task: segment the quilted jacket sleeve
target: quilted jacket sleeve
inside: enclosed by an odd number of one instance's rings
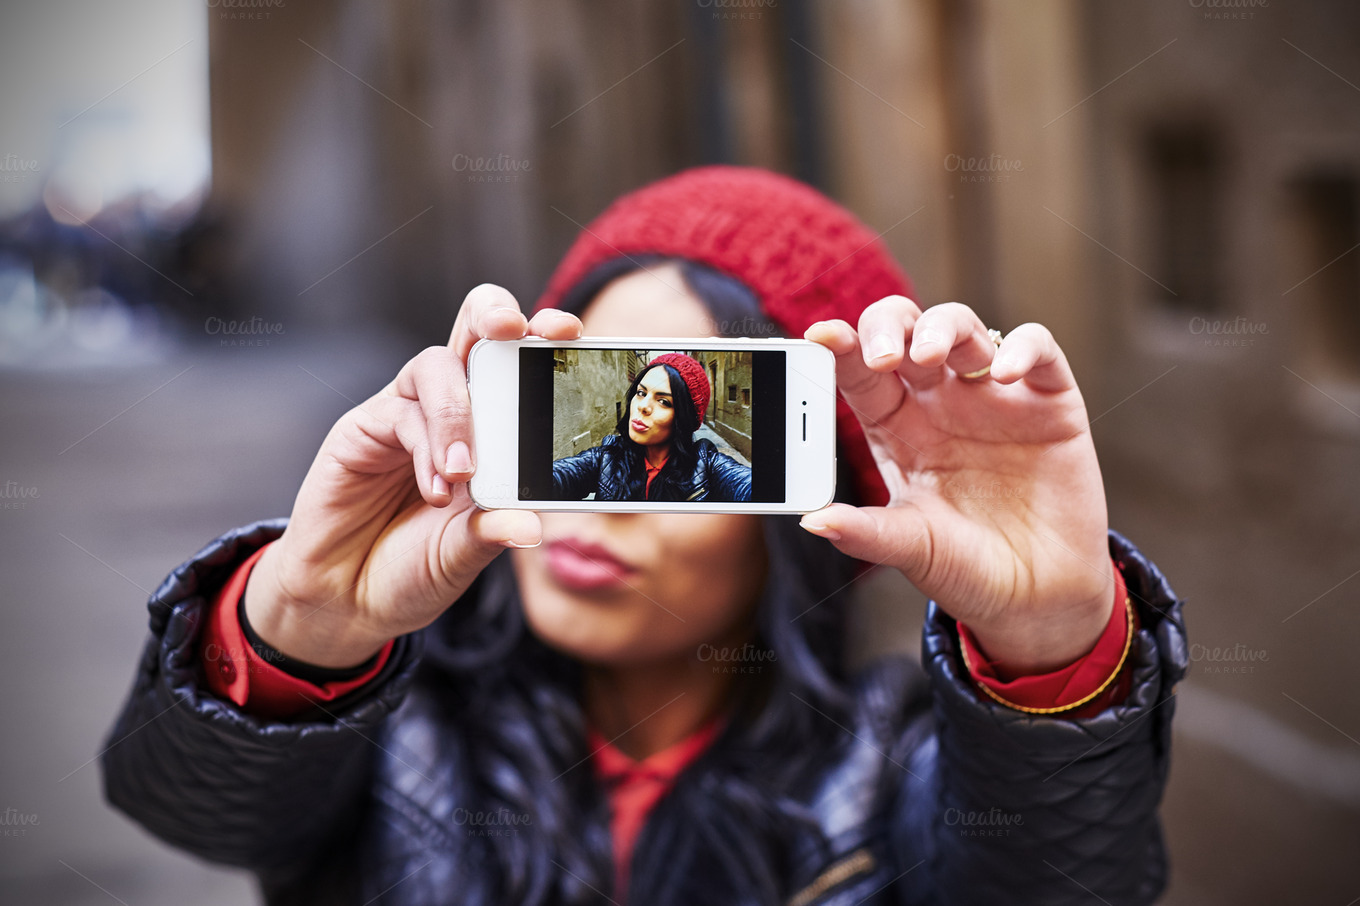
[[[553,487],[557,499],[568,500],[584,499],[598,488],[602,454],[602,447],[596,446],[569,457],[565,457],[554,461],[552,465]]]
[[[282,534],[284,519],[250,525],[221,537],[173,572],[149,600],[151,634],[138,666],[133,688],[100,758],[106,798],[161,839],[206,859],[254,869],[268,887],[304,870],[353,828],[365,798],[376,727],[402,700],[414,674],[420,636],[399,637],[381,674],[367,687],[316,712],[284,722],[258,719],[209,693],[202,680],[197,641],[210,601],[234,570],[252,552]]]
[[[725,502],[750,501],[752,488],[752,474],[750,468],[742,465],[732,458],[718,451],[710,445],[711,453],[705,460],[709,493],[706,499]]]
[[[1032,903],[1050,906],[1103,902],[1117,906],[1152,903],[1166,886],[1167,864],[1157,811],[1168,773],[1175,684],[1185,674],[1188,658],[1180,602],[1156,567],[1121,535],[1110,531],[1110,554],[1121,567],[1142,624],[1130,651],[1133,687],[1125,701],[1085,720],[1027,714],[990,701],[974,692],[958,651],[956,624],[931,602],[923,639],[923,665],[932,679],[934,735],[928,742],[900,755],[911,772],[894,808],[893,849],[903,859],[900,902],[916,904]]]

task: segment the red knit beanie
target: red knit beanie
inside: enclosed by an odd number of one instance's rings
[[[698,424],[702,424],[709,400],[710,392],[709,380],[704,368],[696,359],[681,353],[667,353],[656,357],[648,364],[648,368],[658,364],[669,365],[676,369],[685,383],[698,415]]]
[[[639,189],[615,201],[580,233],[551,278],[535,309],[557,306],[566,292],[599,265],[616,257],[652,253],[697,261],[737,279],[755,293],[764,312],[791,337],[800,337],[812,323],[837,317],[855,325],[864,307],[888,295],[911,295],[911,284],[879,239],[847,211],[807,185],[774,173],[752,168],[713,166],[689,170]],[[861,504],[884,505],[889,495],[855,416],[842,399],[837,400],[837,429],[841,458],[853,471]]]

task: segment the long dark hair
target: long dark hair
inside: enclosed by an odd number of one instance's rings
[[[798,867],[820,853],[794,849],[794,842],[812,840],[824,858],[832,854],[804,805],[824,769],[845,742],[851,704],[843,656],[845,607],[858,563],[800,528],[794,516],[763,516],[768,573],[756,611],[760,671],[737,677],[724,729],[657,806],[636,845],[628,902],[664,906],[702,902],[783,903]],[[502,556],[483,572],[472,592],[429,630],[423,669],[459,739],[453,771],[468,810],[519,817],[514,834],[450,836],[468,876],[453,880],[462,903],[599,904],[612,886],[613,870],[607,799],[593,776],[582,697],[583,665],[528,632],[509,561]],[[752,335],[750,324],[765,320],[753,294],[737,280],[692,262],[680,262],[686,281],[728,333]],[[659,260],[630,258],[599,267],[563,300],[562,308],[580,312],[610,279]]]
[[[693,475],[697,457],[697,444],[693,436],[699,425],[699,416],[683,378],[674,367],[665,362],[642,369],[633,379],[626,393],[624,411],[616,426],[616,432],[621,438],[631,476],[643,474],[644,447],[631,439],[629,432],[632,402],[644,377],[655,368],[662,368],[668,377],[672,395],[672,430],[669,456],[663,469],[652,482],[661,485],[651,499],[662,500],[682,499],[685,495],[682,487],[685,477]]]

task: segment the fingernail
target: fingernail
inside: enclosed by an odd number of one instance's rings
[[[504,547],[516,549],[531,549],[541,546],[542,539],[530,544],[521,543],[517,542],[512,539],[507,539],[501,542]]]
[[[450,495],[450,488],[446,480],[440,474],[434,473],[432,481],[432,493],[436,496],[442,497]]]
[[[871,358],[876,359],[882,358],[891,355],[895,350],[894,344],[888,336],[881,334],[872,339],[870,346]]]
[[[841,533],[825,525],[800,521],[800,526],[811,533],[828,540],[835,541],[841,539]]]
[[[927,328],[915,334],[915,344],[918,348],[933,345],[942,345],[943,341],[943,336],[937,329]]]
[[[1015,358],[1012,356],[999,356],[992,362],[992,371],[995,372],[999,370],[1004,371],[1008,371],[1012,369],[1015,364]]]
[[[473,465],[469,449],[466,443],[460,440],[453,443],[449,448],[446,461],[446,471],[452,473],[465,473],[473,471]]]

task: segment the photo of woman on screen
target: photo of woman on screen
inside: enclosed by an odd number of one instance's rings
[[[552,466],[554,491],[558,499],[585,499],[593,493],[596,500],[741,502],[751,500],[751,469],[720,451],[711,440],[695,437],[709,403],[710,383],[703,366],[691,356],[671,352],[652,359],[633,379],[626,394],[627,406],[612,435],[604,437],[600,444],[573,456],[557,459]]]

